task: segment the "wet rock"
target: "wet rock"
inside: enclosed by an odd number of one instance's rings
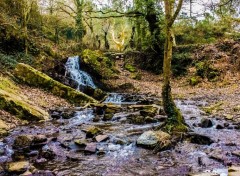
[[[97,154],[98,156],[102,156],[106,154],[106,150],[102,147],[100,149],[99,147]]]
[[[169,134],[162,131],[146,131],[148,132],[144,132],[137,140],[137,145],[148,148],[155,148],[157,145],[159,148],[159,150],[164,149],[169,147],[171,143],[170,138],[172,137]]]
[[[137,115],[133,115],[128,117],[131,118],[130,121],[130,123],[141,125],[141,124],[145,124],[145,118],[143,116]]]
[[[157,121],[158,120],[152,117],[147,116],[146,118],[145,116],[145,123],[156,123]]]
[[[37,135],[33,136],[33,142],[32,140],[33,144],[37,144],[47,142],[47,137],[44,135]]]
[[[145,117],[148,116],[153,117],[157,115],[158,113],[159,115],[159,111],[160,107],[156,105],[133,105],[128,107],[129,109],[133,109],[133,111],[139,110],[141,115]]]
[[[209,145],[213,143],[214,142],[210,137],[195,133],[189,133],[187,136],[188,140],[192,143],[202,145]]]
[[[123,145],[128,143],[127,140],[119,138],[120,137],[116,137],[112,139],[111,142],[113,142],[115,144]]]
[[[86,136],[87,138],[91,138],[99,134],[101,131],[100,129],[94,126],[90,126],[92,127],[88,127],[86,130]]]
[[[14,162],[8,163],[6,167],[6,171],[10,173],[18,173],[20,174],[25,172],[30,167],[30,163],[27,161],[21,161],[17,162]]]
[[[217,124],[216,127],[216,129],[224,129],[224,126],[220,125],[222,124]]]
[[[54,119],[60,119],[61,117],[61,113],[56,111],[54,111],[51,113],[51,117]]]
[[[97,142],[102,142],[108,139],[110,137],[107,135],[97,135],[99,136],[95,136],[97,137],[95,138]]]
[[[100,116],[96,116],[91,120],[94,122],[99,122],[101,120]]]
[[[17,136],[14,141],[13,148],[17,149],[21,148],[25,148],[30,147],[33,141],[33,136],[31,135],[19,135],[21,136]]]
[[[74,116],[74,112],[70,112],[72,111],[68,112],[63,112],[61,115],[62,118],[65,119],[69,119],[73,117]]]
[[[17,149],[22,148],[29,148],[31,146],[40,146],[40,147],[46,144],[47,140],[47,137],[44,135],[19,135],[21,136],[17,136],[14,141],[13,148]]]
[[[76,144],[81,147],[86,147],[87,143],[88,142],[84,139],[78,139],[74,141],[75,143]]]
[[[43,158],[48,159],[50,160],[55,158],[56,155],[52,148],[51,148],[47,145],[45,145],[42,149],[41,154],[40,154]]]
[[[213,126],[213,122],[209,119],[207,118],[202,118],[200,123],[199,126],[203,128],[209,128]]]
[[[85,152],[94,153],[96,153],[97,148],[97,144],[95,143],[88,143],[85,148]]]
[[[112,120],[112,119],[114,115],[113,113],[105,113],[103,119],[103,121],[108,121]]]

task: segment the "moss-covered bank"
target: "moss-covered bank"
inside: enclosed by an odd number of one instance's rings
[[[26,120],[33,121],[46,120],[49,118],[49,114],[47,112],[40,108],[36,106],[25,97],[20,95],[18,91],[18,87],[12,83],[9,79],[1,77],[0,78],[0,109],[3,109],[14,115],[15,115],[19,118]]]
[[[43,73],[39,71],[38,71],[30,66],[22,63],[19,63],[16,67],[14,72],[15,76],[23,82],[28,84],[31,86],[39,87],[49,91],[53,93],[53,94],[61,97],[76,105],[82,105],[90,102],[92,103],[97,102],[96,100],[91,97],[84,94],[72,88],[62,84]]]

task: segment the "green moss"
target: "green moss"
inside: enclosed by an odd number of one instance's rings
[[[200,78],[198,77],[192,77],[191,79],[190,77],[189,84],[192,86],[194,86],[198,84],[199,82],[200,84]]]
[[[186,132],[188,131],[188,128],[185,123],[184,118],[181,113],[179,109],[176,106],[174,102],[171,94],[171,90],[170,83],[163,85],[162,95],[163,99],[163,104],[164,110],[168,117],[167,120],[164,130],[169,133],[173,133]]]
[[[132,65],[128,63],[127,62],[124,66],[125,69],[132,73],[136,72],[137,71],[136,67],[135,67]]]
[[[15,71],[15,76],[23,82],[28,84],[32,86],[39,87],[47,90],[51,92],[55,95],[59,96],[66,99],[67,100],[71,103],[78,105],[81,105],[90,102],[97,102],[97,101],[90,97],[72,88],[62,84],[59,82],[54,80],[48,76],[43,73],[36,70],[30,66],[22,63],[21,63],[16,66]]]
[[[205,61],[200,61],[202,62],[199,62],[195,64],[196,70],[196,75],[202,77],[202,78],[206,78],[210,81],[212,81],[216,80],[219,75],[220,75],[219,71],[215,68],[212,67],[209,62]]]
[[[94,51],[87,49],[83,51],[81,56],[82,58],[83,63],[88,70],[89,68],[89,72],[101,79],[111,79],[115,77],[116,75],[116,69],[115,69],[113,61],[109,58],[108,57],[104,57],[102,53],[99,51]]]
[[[41,109],[33,105],[33,103],[29,101],[26,97],[20,95],[19,90],[19,88],[10,80],[6,78],[0,77],[1,82],[0,83],[0,109],[3,109],[14,115],[15,115],[20,118],[26,120],[44,120],[48,119],[48,113]]]

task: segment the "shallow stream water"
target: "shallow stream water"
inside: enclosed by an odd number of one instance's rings
[[[234,123],[221,120],[217,120],[217,118],[212,118],[213,126],[209,128],[203,128],[198,125],[203,117],[209,118],[205,113],[200,110],[200,106],[205,106],[207,102],[199,102],[187,100],[180,100],[176,101],[177,106],[181,109],[187,123],[193,132],[202,135],[207,136],[214,141],[208,145],[201,145],[191,141],[183,139],[183,141],[178,143],[172,149],[155,153],[151,150],[141,148],[136,145],[136,140],[144,131],[152,129],[160,124],[161,122],[142,124],[132,124],[127,121],[128,115],[135,112],[126,108],[131,104],[135,104],[140,99],[144,99],[142,94],[141,96],[132,96],[133,101],[123,102],[123,106],[117,102],[122,108],[121,112],[115,114],[111,121],[101,121],[93,122],[96,115],[92,108],[84,109],[78,108],[70,110],[62,109],[62,111],[71,111],[71,117],[66,119],[62,118],[56,119],[41,123],[37,123],[26,126],[22,126],[17,128],[7,137],[0,144],[0,148],[4,149],[5,153],[0,158],[0,163],[3,165],[12,160],[12,155],[14,151],[12,148],[13,143],[16,136],[26,134],[38,135],[39,134],[46,135],[48,140],[43,148],[52,152],[55,156],[45,159],[39,155],[26,157],[38,170],[49,170],[59,176],[93,176],[97,175],[110,176],[133,176],[138,175],[181,176],[188,175],[192,173],[209,172],[218,174],[224,176],[228,176],[228,165],[240,165],[240,158],[232,154],[240,149],[240,132]],[[91,143],[97,144],[97,153],[87,153],[78,145],[74,143],[74,140],[81,139],[85,139],[86,135],[83,130],[90,126],[100,127],[102,134],[108,135],[109,139],[103,142],[95,143],[92,139],[86,139]],[[121,95],[114,95],[118,100],[123,99]],[[222,129],[216,129],[218,124],[223,125]],[[113,103],[113,99],[109,98],[109,102]],[[152,97],[152,103],[156,99]],[[7,176],[7,173],[2,174]]]

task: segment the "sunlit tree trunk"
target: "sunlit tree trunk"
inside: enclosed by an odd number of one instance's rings
[[[181,9],[183,0],[179,0],[177,8],[175,12],[174,11],[174,3],[176,3],[172,0],[164,0],[165,8],[165,18],[166,28],[165,26],[166,37],[164,51],[164,62],[163,66],[164,80],[164,84],[162,88],[162,95],[164,110],[168,117],[166,127],[165,125],[165,129],[169,132],[180,132],[187,131],[187,128],[185,124],[184,119],[180,111],[176,106],[174,102],[172,97],[170,81],[171,75],[171,62],[172,58],[173,38],[173,33],[172,28],[175,20],[177,16]]]

